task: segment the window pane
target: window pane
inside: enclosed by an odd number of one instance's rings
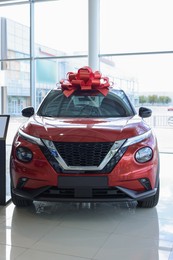
[[[1,59],[12,58],[21,58],[28,57],[29,55],[29,48],[30,50],[29,43],[30,43],[29,38],[29,5],[23,5],[17,5],[2,7],[0,5],[0,13],[1,33],[0,37],[1,41]]]
[[[82,54],[87,51],[88,45],[88,0],[75,0],[71,1],[67,0],[60,0],[58,1],[49,1],[35,4],[35,39],[36,43],[46,47],[52,48],[56,50],[56,55],[75,54]],[[39,55],[44,57],[44,53],[42,51],[42,56],[40,52]]]
[[[87,63],[87,58],[76,58],[72,59],[37,59],[36,62],[36,102],[37,106],[38,106],[43,98],[47,93],[50,89],[56,88],[57,82],[58,84],[61,79],[65,79],[66,77],[67,72],[71,72],[69,71],[76,72],[81,67],[85,66]]]
[[[171,107],[173,110],[173,79],[172,75],[173,59],[173,54],[169,55],[168,54],[164,55],[149,55],[119,56],[105,57],[101,63],[101,70],[103,74],[109,76],[115,83],[115,87],[123,89],[126,92],[137,109],[142,106],[151,108],[152,112],[152,116],[145,119],[154,129],[156,133],[158,139],[158,143],[160,152],[173,152],[173,144],[170,140],[172,139],[173,123],[173,111],[171,111]]]
[[[3,82],[1,82],[2,86],[5,86],[7,95],[7,97],[3,97],[7,100],[7,104],[6,111],[3,112],[5,112],[12,115],[21,115],[21,110],[25,107],[29,105],[30,105],[30,65],[28,61],[10,61],[6,62],[7,69],[5,70],[1,70],[0,73],[2,77],[1,78]]]
[[[101,38],[100,45],[101,43],[101,53],[110,53],[133,52],[153,51],[164,50],[172,50],[173,42],[172,26],[173,22],[172,15],[173,4],[172,0],[147,0],[143,1],[135,0],[100,0],[100,6],[101,12],[100,16],[101,28],[100,32]]]
[[[134,89],[139,92],[163,92],[161,93],[169,92],[170,95],[173,94],[173,88],[172,90],[173,82],[172,72],[173,64],[173,54],[164,54],[158,55],[154,54],[152,55],[140,55],[118,56],[114,56],[101,58],[101,71],[114,78],[117,85],[122,88],[126,88],[126,90],[130,89]]]
[[[30,0],[1,0],[0,5],[8,5],[10,4],[21,3],[29,1],[27,2],[31,1]]]

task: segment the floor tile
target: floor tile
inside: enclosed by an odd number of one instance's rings
[[[92,205],[89,204],[87,205],[82,206],[76,210],[71,211],[62,218],[62,221],[60,225],[62,227],[66,227],[79,228],[90,230],[101,231],[110,233],[111,232],[115,229],[120,221],[119,215],[120,209],[121,208],[115,208],[110,204],[98,204]]]
[[[0,260],[11,260],[15,259],[25,251],[27,251],[25,250],[27,249],[18,247],[14,247],[7,245],[0,245]]]
[[[173,245],[173,220],[171,220],[159,219],[159,235],[160,239],[167,241],[171,241]]]
[[[30,250],[28,250],[16,258],[16,260],[48,260],[88,260],[88,258],[85,258],[73,256],[54,253],[42,251],[29,249]]]
[[[173,260],[173,250],[172,248],[170,255],[169,256],[169,260]]]
[[[57,226],[53,231],[46,235],[36,243],[33,247],[35,249],[44,250],[45,248],[49,251],[59,253],[66,254],[74,256],[86,257],[90,258],[94,255],[95,255],[98,250],[105,242],[109,236],[109,234],[108,233],[100,232],[93,230],[94,231],[83,229],[79,229],[67,227],[63,227]]]
[[[30,247],[32,245],[50,230],[52,230],[59,222],[59,219],[57,215],[57,219],[52,219],[52,217],[45,216],[45,214],[43,215],[37,214],[35,213],[33,208],[31,211],[31,208],[26,208],[22,209],[14,208],[12,218],[8,217],[5,222],[1,223],[0,226],[0,243],[4,244],[5,242],[9,245],[26,247]]]
[[[94,258],[95,259],[99,260],[103,260],[107,259],[112,260],[119,259],[124,260],[128,259],[129,260],[157,260],[159,259],[164,260],[168,259],[169,256],[171,251],[171,245],[173,244],[169,243],[165,244],[165,241],[163,241],[164,245],[165,246],[160,248],[159,241],[155,239],[148,238],[148,239],[136,237],[134,237],[119,235],[112,234],[101,249],[98,251]],[[162,258],[159,257],[162,256]]]
[[[136,214],[133,218],[128,219],[124,220],[124,219],[120,222],[114,232],[115,234],[119,234],[128,236],[132,238],[132,239],[135,237],[144,238],[148,238],[159,239],[159,227],[158,218],[153,218],[145,217],[147,218],[142,217],[141,219],[140,215]],[[147,216],[147,211],[145,215]],[[153,211],[155,210],[154,208]]]

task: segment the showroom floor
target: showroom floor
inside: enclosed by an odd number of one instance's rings
[[[12,203],[4,207],[0,206],[0,260],[4,259],[37,260],[85,260],[89,259],[108,260],[122,260],[126,259],[131,260],[160,260],[173,259],[173,177],[171,170],[172,168],[173,154],[166,153],[161,153],[161,191],[159,204],[156,208],[150,209],[142,209],[136,208],[136,204],[126,204],[106,203],[90,204],[86,203],[80,204],[47,203],[39,202],[28,208],[16,208]]]
[[[80,204],[71,203],[67,204],[59,203],[48,203],[38,202],[28,208],[16,208],[12,203],[5,206],[0,206],[0,260],[58,260],[121,260],[173,260],[173,175],[171,171],[172,167],[173,155],[172,134],[172,128],[166,129],[155,129],[159,145],[161,164],[161,191],[159,204],[154,209],[142,209],[136,208],[136,204],[103,203],[91,204],[86,203]],[[11,146],[13,137],[19,125],[19,121],[14,118],[10,123],[7,141],[7,146]]]

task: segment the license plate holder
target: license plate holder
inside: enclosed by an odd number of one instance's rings
[[[87,187],[94,188],[107,188],[108,186],[108,178],[105,176],[59,176],[58,179],[58,187],[61,188],[83,188]]]

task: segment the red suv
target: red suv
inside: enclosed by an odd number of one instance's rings
[[[152,131],[143,118],[151,116],[151,110],[143,107],[139,108],[138,115],[124,91],[110,87],[109,79],[102,77],[98,71],[94,72],[88,67],[83,67],[76,73],[69,73],[67,80],[62,80],[60,86],[50,91],[44,99],[35,113],[33,107],[28,107],[22,110],[23,116],[29,117],[28,121],[20,127],[14,139],[11,155],[11,193],[13,203],[17,206],[28,206],[34,201],[47,201],[100,202],[113,201],[122,202],[137,201],[139,207],[151,208],[157,205],[159,198],[159,155],[156,138]]]

